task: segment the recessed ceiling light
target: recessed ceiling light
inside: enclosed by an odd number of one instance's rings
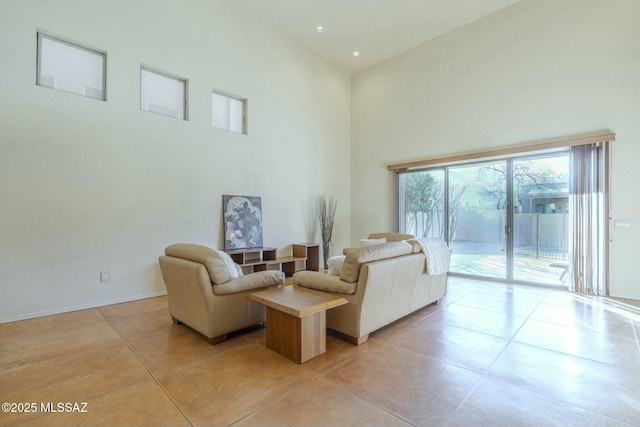
[[[315,27],[316,31],[320,33],[325,31],[326,28],[324,26],[320,25],[319,25]]]
[[[360,56],[360,52],[358,51],[353,51],[352,54],[353,57],[358,57]]]

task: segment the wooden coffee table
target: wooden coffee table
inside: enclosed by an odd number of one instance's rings
[[[326,293],[292,285],[279,288],[274,288],[250,294],[249,299],[266,306],[266,346],[271,349],[298,363],[303,363],[325,352],[326,348],[326,310],[348,303],[345,298],[336,296]]]

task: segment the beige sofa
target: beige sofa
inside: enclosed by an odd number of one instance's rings
[[[339,276],[321,272],[299,271],[292,277],[295,285],[328,292],[348,299],[348,304],[328,310],[326,320],[327,328],[343,333],[347,340],[357,345],[366,342],[370,333],[432,303],[437,302],[444,296],[446,288],[447,271],[432,276],[425,273],[426,256],[421,247],[413,240],[401,240],[414,236],[389,233],[377,233],[369,236],[370,239],[385,237],[388,242],[366,247],[345,250],[346,257]],[[448,249],[446,267],[448,271]]]
[[[265,306],[247,300],[249,294],[268,287],[285,283],[285,275],[281,271],[269,270],[243,275],[241,268],[224,253],[204,246],[192,244],[176,244],[165,248],[165,255],[159,257],[160,268],[167,290],[169,311],[174,323],[178,324],[182,323],[201,333],[210,344],[216,344],[225,340],[229,332],[265,322]]]

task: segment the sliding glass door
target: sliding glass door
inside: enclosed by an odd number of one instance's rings
[[[543,156],[516,158],[398,173],[398,230],[421,237],[437,237],[446,240],[452,251],[451,273],[552,285],[562,285],[567,276],[568,228],[568,153]]]
[[[494,278],[507,278],[506,243],[504,231],[506,206],[506,181],[504,173],[506,161],[495,162],[448,168],[448,194],[449,244],[452,254],[451,272]]]
[[[556,285],[563,284],[568,278],[568,236],[569,226],[568,222],[569,202],[569,155],[513,160],[513,280]]]

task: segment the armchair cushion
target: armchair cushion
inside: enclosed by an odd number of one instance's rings
[[[180,243],[168,246],[165,250],[166,255],[185,259],[203,264],[206,268],[213,283],[218,285],[226,283],[231,279],[241,276],[242,271],[232,260],[229,255],[224,252],[209,248],[201,245]]]
[[[222,284],[213,284],[213,291],[215,295],[222,295],[236,293],[255,289],[268,287],[283,284],[285,280],[285,275],[282,271],[274,270],[266,270],[257,272],[234,278]]]

